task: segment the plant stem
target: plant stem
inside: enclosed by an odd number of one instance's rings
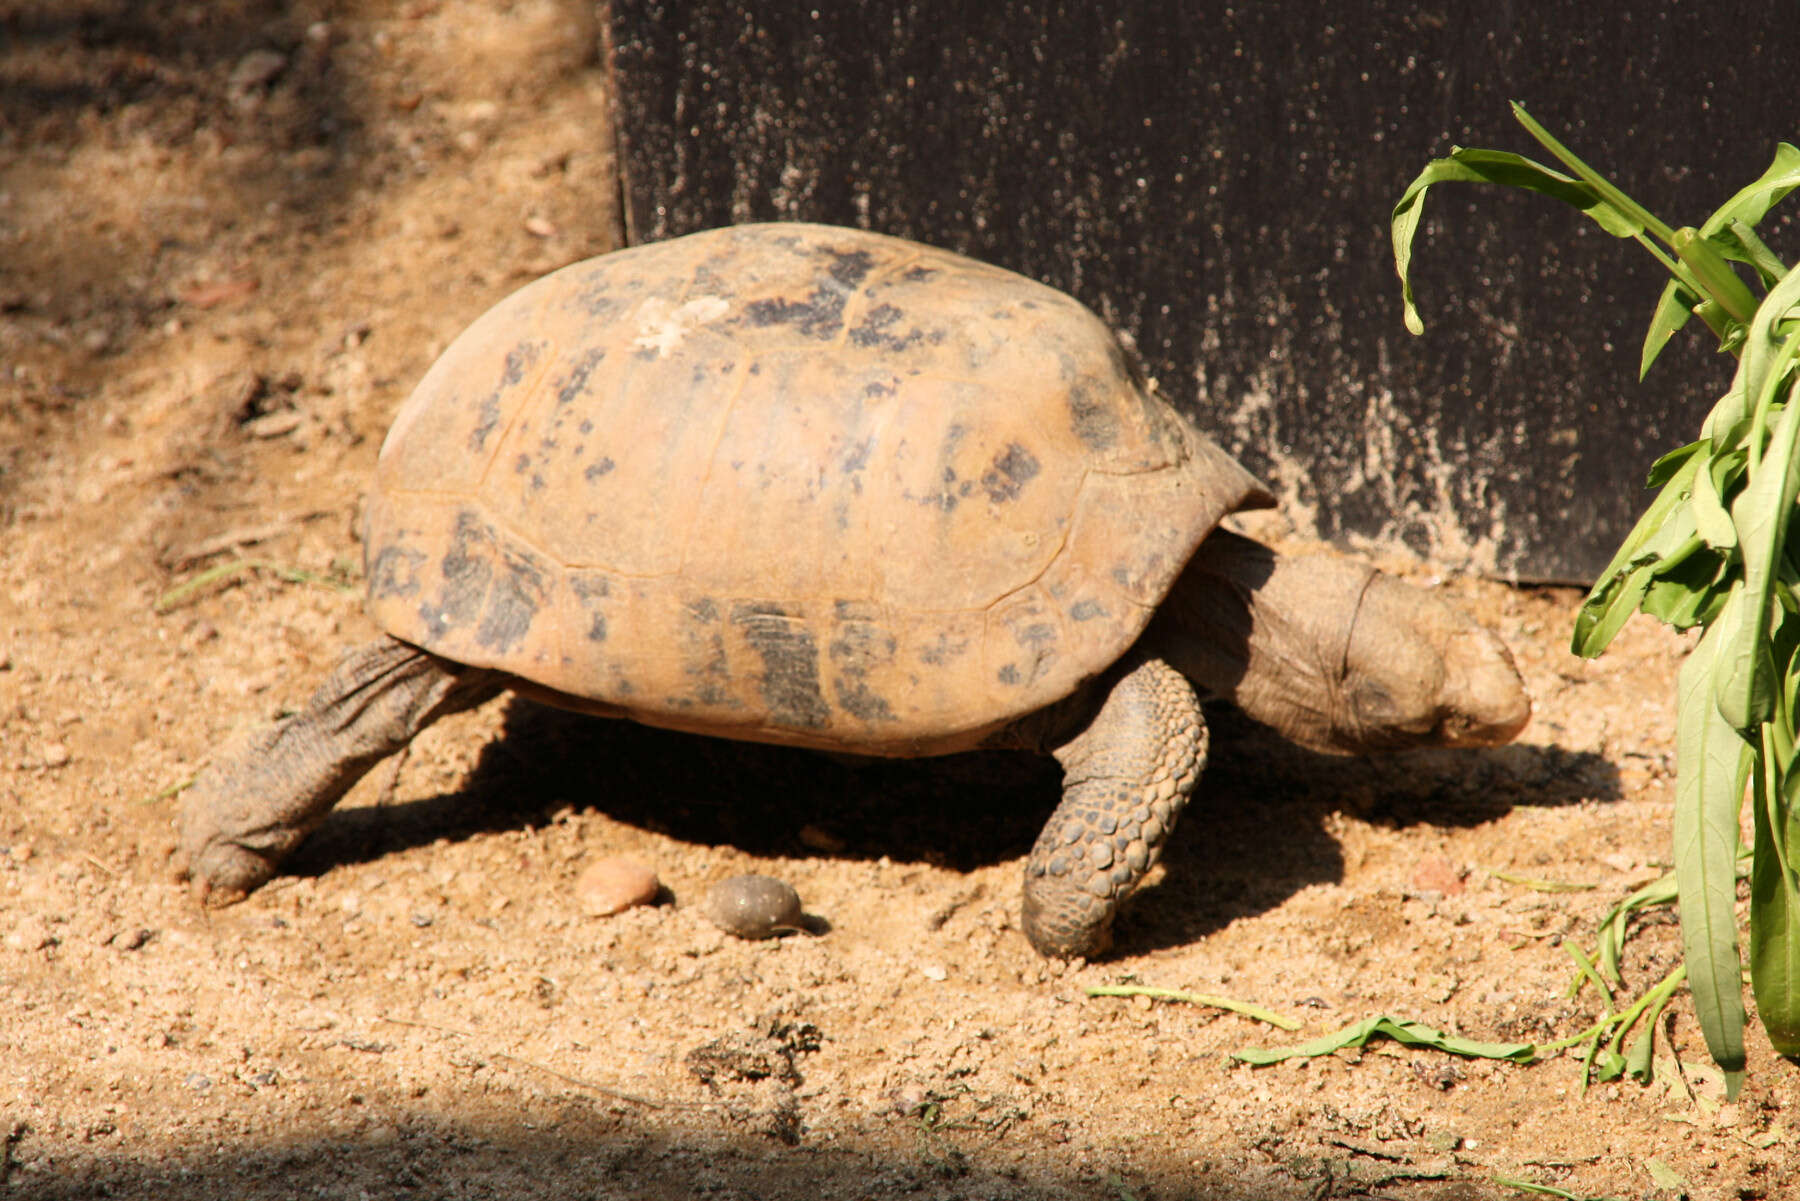
[[[1514,100],[1510,105],[1517,120],[1547,149],[1576,175],[1590,186],[1605,200],[1640,224],[1666,244],[1672,243],[1674,231],[1645,208],[1626,195],[1602,175],[1576,156],[1527,113],[1522,104]]]

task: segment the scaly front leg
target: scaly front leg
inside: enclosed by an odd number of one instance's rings
[[[1205,763],[1207,735],[1198,700],[1188,681],[1165,662],[1151,658],[1117,679],[1091,723],[1053,752],[1064,768],[1064,796],[1036,843],[1026,865],[1023,912],[1026,935],[1040,953],[1053,957],[1095,956],[1110,947],[1112,925],[1121,902],[1133,891],[1157,858]]]

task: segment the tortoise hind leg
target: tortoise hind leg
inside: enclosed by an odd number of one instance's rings
[[[1188,680],[1163,661],[1150,658],[1114,682],[1090,724],[1052,752],[1064,768],[1064,797],[1036,842],[1026,865],[1023,914],[1026,936],[1042,955],[1061,958],[1094,956],[1110,947],[1112,924],[1120,905],[1154,864],[1205,763],[1207,735],[1198,700]]]
[[[281,861],[312,831],[349,789],[381,759],[405,746],[415,735],[438,718],[475,706],[505,690],[506,678],[502,673],[456,665],[388,636],[346,653],[301,711],[249,733],[208,766],[184,796],[180,818],[182,873],[192,878],[197,895],[221,904],[237,900],[270,878]]]

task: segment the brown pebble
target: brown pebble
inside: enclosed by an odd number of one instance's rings
[[[724,879],[710,889],[702,909],[707,919],[726,932],[743,939],[764,939],[801,929],[801,902],[795,890],[784,881],[758,874],[746,874]]]
[[[585,912],[593,916],[610,916],[631,907],[653,903],[662,888],[659,879],[650,868],[634,860],[618,857],[596,860],[584,870],[576,884],[576,893]]]
[[[1442,855],[1426,854],[1418,860],[1412,878],[1412,885],[1419,890],[1436,892],[1444,896],[1460,895],[1465,889],[1465,870]]]

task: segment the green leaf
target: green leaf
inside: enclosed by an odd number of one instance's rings
[[[1736,581],[1731,558],[1704,550],[1690,557],[1670,570],[1659,572],[1640,602],[1640,610],[1678,629],[1708,624],[1716,617],[1731,593]]]
[[[1756,234],[1751,226],[1740,220],[1732,219],[1724,230],[1712,237],[1722,253],[1736,261],[1747,263],[1756,270],[1765,288],[1771,287],[1787,274],[1788,268]]]
[[[1662,487],[1672,480],[1695,455],[1711,449],[1709,440],[1701,439],[1667,452],[1654,461],[1647,475],[1645,488],[1654,489]]]
[[[1756,430],[1774,407],[1774,398],[1800,351],[1800,328],[1776,342],[1772,335],[1775,318],[1800,300],[1800,270],[1783,278],[1759,308],[1749,330],[1740,367],[1747,395],[1755,396],[1748,482],[1731,505],[1731,515],[1742,548],[1744,576],[1741,592],[1746,610],[1730,642],[1722,649],[1723,661],[1713,689],[1723,717],[1744,732],[1770,717],[1775,703],[1774,664],[1769,651],[1770,608],[1777,569],[1800,483],[1795,457],[1800,443],[1800,405],[1791,401],[1781,407],[1769,445],[1758,461],[1760,437]]]
[[[1534,891],[1552,893],[1591,891],[1597,888],[1597,884],[1562,881],[1543,878],[1532,877],[1500,870],[1493,870],[1488,873],[1495,878]]]
[[[1611,989],[1607,981],[1600,975],[1595,965],[1581,949],[1571,942],[1564,942],[1563,948],[1575,962],[1580,979],[1577,984],[1571,991],[1571,995],[1578,995],[1580,982],[1592,983],[1603,999],[1606,1013],[1610,1016],[1614,1012],[1615,1004]]]
[[[1396,271],[1402,283],[1405,325],[1412,334],[1421,334],[1423,330],[1409,276],[1413,242],[1422,217],[1424,202],[1430,187],[1449,182],[1474,182],[1516,187],[1546,195],[1582,211],[1614,237],[1635,237],[1644,228],[1602,198],[1587,184],[1519,155],[1492,150],[1455,148],[1449,157],[1432,160],[1408,187],[1391,213],[1390,228]]]
[[[1683,510],[1694,480],[1702,459],[1684,448],[1658,461],[1658,468],[1671,461],[1676,464],[1659,492],[1602,573],[1578,613],[1572,639],[1573,653],[1590,658],[1600,654],[1642,601],[1651,584],[1657,562],[1695,536],[1691,513]],[[1652,480],[1660,473],[1653,470]]]
[[[1698,471],[1694,477],[1690,499],[1697,534],[1710,546],[1722,551],[1729,551],[1738,545],[1738,532],[1724,500],[1724,490],[1721,486],[1721,477],[1730,477],[1743,471],[1746,460],[1741,451],[1728,450],[1710,456],[1703,469]]]
[[[1701,441],[1723,448],[1739,446],[1747,432],[1750,413],[1750,398],[1745,389],[1745,378],[1741,363],[1727,391],[1715,404],[1702,424]]]
[[[1727,228],[1735,221],[1754,228],[1772,207],[1800,185],[1800,149],[1786,142],[1778,144],[1772,164],[1759,179],[1741,189],[1707,219],[1699,230],[1709,236]]]
[[[1289,1031],[1300,1030],[1301,1023],[1251,1003],[1215,995],[1193,993],[1163,988],[1135,985],[1093,985],[1084,990],[1088,997],[1123,997],[1144,996],[1227,1010]]]
[[[1687,1185],[1685,1178],[1662,1160],[1653,1157],[1646,1161],[1644,1165],[1653,1182],[1658,1188],[1666,1190],[1684,1190]]]
[[[1733,271],[1719,248],[1692,227],[1684,227],[1674,232],[1671,244],[1681,262],[1690,270],[1705,292],[1739,322],[1749,322],[1756,312],[1757,300],[1743,280]]]
[[[1293,1047],[1277,1049],[1247,1048],[1232,1053],[1234,1058],[1260,1067],[1296,1057],[1315,1057],[1351,1047],[1360,1047],[1376,1037],[1387,1037],[1409,1046],[1424,1047],[1466,1057],[1507,1060],[1523,1063],[1531,1061],[1535,1053],[1534,1044],[1488,1043],[1452,1036],[1414,1021],[1386,1016],[1374,1016],[1352,1024],[1335,1032]]]
[[[1675,903],[1677,888],[1673,873],[1669,873],[1639,888],[1610,909],[1600,924],[1595,966],[1607,981],[1615,985],[1621,983],[1619,965],[1631,915],[1639,910]]]
[[[1652,317],[1645,339],[1640,359],[1640,380],[1646,376],[1652,364],[1671,337],[1686,325],[1700,299],[1678,280],[1671,279],[1665,286]]]
[[[1731,637],[1736,597],[1691,653],[1678,675],[1677,786],[1673,817],[1675,870],[1685,957],[1697,1018],[1712,1056],[1727,1073],[1741,1073],[1745,1060],[1743,1033],[1745,1015],[1734,909],[1738,823],[1749,749],[1735,729],[1720,716],[1711,696],[1711,678],[1720,646]]]
[[[1800,904],[1782,850],[1794,848],[1787,825],[1792,821],[1794,793],[1800,792],[1800,776],[1788,774],[1770,786],[1771,802],[1755,804],[1749,953],[1752,983],[1760,1019],[1776,1051],[1786,1056],[1800,1056]]]
[[[1508,1177],[1495,1176],[1495,1185],[1518,1191],[1555,1198],[1559,1201],[1612,1201],[1612,1199],[1586,1196],[1559,1188]]]

